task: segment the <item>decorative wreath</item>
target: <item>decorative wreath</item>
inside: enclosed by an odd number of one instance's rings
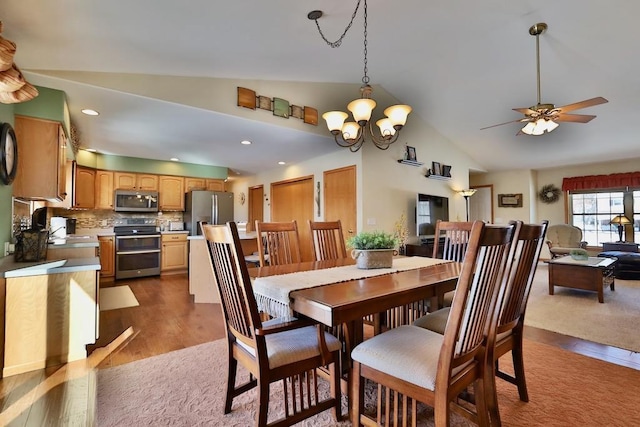
[[[552,184],[550,184],[542,187],[538,194],[539,199],[544,203],[550,204],[558,201],[561,193],[560,189]]]

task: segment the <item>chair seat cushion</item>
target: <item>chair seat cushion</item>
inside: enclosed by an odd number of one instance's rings
[[[266,336],[266,344],[269,362],[269,367],[272,369],[288,364],[303,360],[312,358],[320,355],[319,345],[317,335],[317,328],[313,326],[306,327],[277,333]],[[341,342],[333,335],[325,333],[325,338],[329,351],[333,352],[341,349]]]
[[[412,325],[405,325],[387,331],[373,337],[356,346],[352,352],[352,359],[374,369],[429,390],[434,390],[439,356],[443,342],[444,336],[432,331]],[[459,371],[460,367],[453,372]]]
[[[450,307],[447,307],[425,315],[417,319],[413,323],[413,325],[423,328],[436,332],[440,334],[444,334],[450,310]]]

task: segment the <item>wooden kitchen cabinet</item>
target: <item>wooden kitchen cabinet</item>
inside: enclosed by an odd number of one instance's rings
[[[206,189],[210,191],[226,191],[225,188],[225,184],[224,180],[218,179],[207,179],[206,182]]]
[[[58,201],[48,202],[46,206],[69,209],[73,208],[86,209],[93,209],[95,202],[94,184],[95,178],[95,170],[93,169],[77,165],[76,161],[67,160],[65,170],[65,191],[66,195],[63,201]]]
[[[104,209],[113,210],[114,196],[114,174],[112,171],[96,170],[95,181],[95,209]]]
[[[158,175],[126,172],[114,172],[114,181],[115,189],[126,189],[146,191],[158,191]]]
[[[74,170],[74,181],[72,189],[72,204],[74,208],[93,209],[95,204],[95,170],[90,168],[83,167],[75,165]]]
[[[161,264],[161,272],[171,272],[186,271],[188,268],[188,258],[187,233],[179,233],[175,234],[162,234],[162,241]]]
[[[206,180],[205,178],[201,178],[185,177],[185,192],[188,192],[194,190],[201,190],[206,189]]]
[[[159,211],[184,211],[185,197],[185,181],[184,177],[172,176],[159,176]]]
[[[40,200],[61,201],[66,198],[66,137],[62,126],[59,122],[23,116],[15,115],[14,125],[16,138],[19,142],[19,151],[16,175],[12,187],[14,196],[32,200]]]
[[[113,278],[115,275],[115,236],[98,236],[99,246],[99,255],[101,267],[100,276],[102,278]]]

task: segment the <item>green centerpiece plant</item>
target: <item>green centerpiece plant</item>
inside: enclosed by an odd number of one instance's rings
[[[362,232],[348,239],[347,243],[352,249],[352,256],[356,261],[357,267],[362,269],[383,268],[390,268],[392,265],[392,261],[396,246],[398,245],[398,239],[395,235],[381,231],[374,231],[370,232]]]

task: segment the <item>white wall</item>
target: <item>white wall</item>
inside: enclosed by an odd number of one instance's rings
[[[640,159],[636,158],[628,160],[543,169],[534,171],[509,171],[470,175],[470,185],[479,185],[494,184],[494,195],[493,206],[495,214],[496,222],[505,222],[511,219],[518,219],[528,222],[537,223],[545,219],[549,220],[549,224],[567,223],[568,216],[567,202],[564,193],[556,203],[548,204],[539,201],[537,197],[537,191],[544,186],[552,184],[561,189],[563,178],[568,177],[595,175],[604,175],[614,173],[632,172],[640,170]],[[497,194],[509,194],[512,193],[523,193],[523,208],[497,208]],[[545,246],[541,255],[542,258],[549,258],[549,253]]]
[[[314,175],[315,182],[320,181],[322,187],[322,171],[334,169],[355,164],[357,168],[358,230],[376,230],[393,231],[394,224],[404,212],[412,240],[417,241],[415,226],[415,202],[417,193],[431,194],[449,197],[450,211],[450,220],[463,220],[465,215],[464,199],[455,192],[469,186],[468,177],[470,168],[478,169],[478,165],[451,142],[437,132],[417,116],[409,116],[409,120],[398,141],[387,150],[378,150],[369,140],[360,151],[353,153],[344,147],[334,153],[293,165],[288,165],[252,177],[231,177],[230,182],[231,192],[248,194],[248,188],[255,185],[263,184],[266,196],[270,194],[270,183],[303,176]],[[425,178],[425,173],[433,161],[452,166],[452,179],[445,181]],[[406,144],[415,147],[418,161],[425,162],[423,166],[417,167],[400,164],[397,160],[403,158]],[[236,221],[246,221],[248,217],[248,204],[240,205],[236,196]],[[265,202],[265,221],[269,220],[270,210],[267,202]],[[378,105],[390,105],[377,98]],[[320,212],[324,212],[323,205]],[[322,215],[318,219],[323,220]]]

